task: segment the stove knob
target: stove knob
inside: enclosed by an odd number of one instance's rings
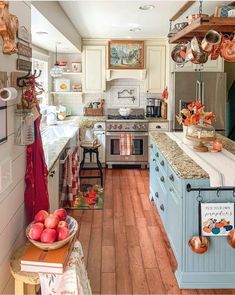
[[[111,128],[113,127],[110,123],[108,127],[109,129],[113,129]]]
[[[133,125],[133,129],[136,130],[137,129],[137,125]]]
[[[117,125],[114,125],[113,128],[116,129],[117,129]]]
[[[118,129],[122,129],[122,125],[120,125],[122,124],[118,125]]]

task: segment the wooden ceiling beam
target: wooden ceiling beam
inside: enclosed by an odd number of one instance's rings
[[[188,1],[170,18],[170,21],[175,21],[185,12],[196,2],[198,1]]]

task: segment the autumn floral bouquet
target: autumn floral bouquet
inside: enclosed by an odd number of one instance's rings
[[[185,126],[203,124],[211,124],[214,119],[215,121],[215,116],[213,112],[206,112],[205,109],[205,105],[203,104],[199,101],[194,101],[196,102],[192,102],[186,106],[188,107],[181,110],[179,115],[176,116],[177,119],[179,123],[180,124]]]

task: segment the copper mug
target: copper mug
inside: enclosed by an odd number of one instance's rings
[[[209,239],[207,237],[199,236],[194,236],[189,240],[188,244],[192,251],[198,254],[202,254],[206,252],[208,250],[209,246]]]
[[[221,35],[217,32],[214,30],[209,30],[206,34],[204,38],[201,43],[201,46],[204,51],[211,53],[213,50],[213,46],[221,43]]]

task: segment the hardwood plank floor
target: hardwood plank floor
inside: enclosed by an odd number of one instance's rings
[[[179,290],[174,274],[177,264],[159,216],[154,205],[149,200],[149,179],[148,170],[128,169],[108,169],[104,171],[105,175],[105,203],[103,210],[96,210],[72,211],[69,213],[79,220],[79,239],[83,247],[88,274],[91,284],[93,294],[210,294],[235,294],[235,289],[204,290],[206,289]]]

